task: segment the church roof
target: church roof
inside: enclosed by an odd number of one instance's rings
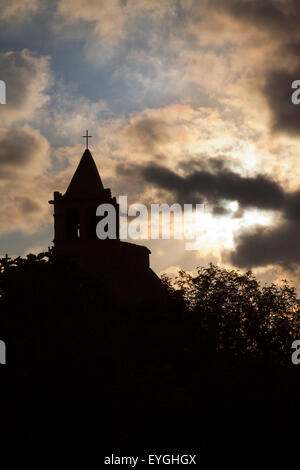
[[[78,166],[69,185],[65,194],[65,196],[70,197],[82,197],[86,196],[88,197],[98,195],[99,193],[104,191],[104,188],[94,160],[90,151],[86,149],[83,154]]]

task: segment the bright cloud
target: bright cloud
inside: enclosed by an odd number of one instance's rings
[[[30,17],[32,14],[37,12],[41,6],[41,0],[2,0],[1,2],[0,19],[5,21],[10,20],[23,21],[26,17]]]
[[[33,119],[37,111],[48,102],[49,98],[47,94],[47,89],[51,83],[52,79],[50,70],[48,57],[38,57],[30,51],[26,50],[18,51],[0,52],[0,61],[1,79],[5,81],[6,85],[6,105],[0,107],[0,120],[2,125],[8,125],[22,119]]]

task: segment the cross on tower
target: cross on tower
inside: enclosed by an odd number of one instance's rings
[[[86,147],[88,150],[88,139],[93,137],[88,135],[88,130],[86,130],[86,135],[82,136],[82,137],[86,139]]]

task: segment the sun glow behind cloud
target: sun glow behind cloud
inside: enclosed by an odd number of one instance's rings
[[[236,210],[234,210],[229,218],[228,215],[215,217],[210,213],[205,211],[197,215],[197,220],[192,226],[192,230],[191,231],[197,234],[195,242],[193,245],[195,250],[197,250],[203,254],[211,252],[218,252],[219,254],[224,250],[229,250],[234,248],[234,237],[239,231],[248,229],[255,226],[267,226],[273,223],[274,217],[273,215],[256,210],[245,210],[242,217],[238,218],[233,215]],[[234,204],[234,208],[236,208],[235,201],[229,204]]]

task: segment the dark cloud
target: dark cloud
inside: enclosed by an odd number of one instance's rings
[[[41,207],[40,203],[32,198],[28,197],[24,196],[26,197],[16,197],[14,200],[17,205],[18,203],[18,205],[20,209],[24,214],[28,215],[28,213],[37,213],[41,211]]]
[[[265,70],[265,83],[262,90],[266,98],[272,116],[271,127],[276,132],[284,132],[294,136],[299,135],[300,115],[300,108],[292,103],[291,98],[292,92],[294,91],[291,87],[293,81],[300,78],[300,33],[299,29],[300,17],[299,2],[292,0],[278,1],[275,0],[266,2],[253,1],[240,2],[240,7],[236,6],[231,10],[236,14],[240,13],[240,18],[246,20],[263,27],[270,35],[270,41],[274,40],[278,45],[278,61],[274,61],[276,65]],[[284,64],[284,59],[290,59],[290,63],[287,68]]]
[[[291,88],[292,82],[300,77],[300,67],[296,70],[292,71],[272,70],[267,74],[265,86],[263,90],[267,100],[270,109],[272,113],[272,130],[285,132],[291,135],[299,136],[300,120],[300,106],[293,104],[291,100],[292,92],[296,91]]]
[[[260,75],[257,85],[261,90],[266,98],[267,104],[271,112],[272,122],[271,121],[272,130],[276,132],[284,132],[294,136],[298,135],[300,122],[300,107],[291,102],[292,89],[291,85],[294,80],[300,79],[300,32],[299,28],[300,18],[299,0],[213,0],[208,2],[208,8],[224,16],[230,17],[235,21],[245,25],[245,28],[258,30],[258,37],[262,32],[267,44],[273,46],[273,56],[270,55],[270,51],[266,50],[266,62],[258,67],[253,62],[253,70]],[[253,33],[252,42],[255,48],[259,48],[258,38]]]
[[[244,233],[236,238],[236,247],[230,258],[236,266],[249,268],[257,266],[265,266],[269,264],[279,264],[285,268],[294,269],[297,264],[300,264],[300,247],[299,243],[300,223],[300,191],[285,194],[285,202],[282,214],[284,218],[282,222],[275,227],[267,228],[255,228],[253,231]]]
[[[51,192],[49,184],[51,180],[47,177],[46,173],[50,165],[50,149],[48,141],[36,130],[28,126],[7,130],[0,129],[0,230],[4,232],[15,230],[29,229],[32,230],[43,218],[47,213],[48,209],[42,201],[47,201]]]
[[[240,21],[261,27],[279,36],[292,37],[291,34],[299,34],[299,20],[300,16],[298,0],[214,0],[209,0],[208,4],[211,8],[228,13],[236,19]]]
[[[290,269],[300,262],[299,232],[300,228],[300,191],[287,192],[275,181],[264,175],[259,175],[251,177],[246,177],[233,172],[226,168],[225,162],[219,159],[214,163],[212,158],[210,163],[204,159],[203,170],[199,169],[203,165],[199,161],[197,170],[195,162],[191,172],[184,177],[167,168],[151,163],[145,166],[140,166],[132,164],[126,167],[118,166],[118,173],[129,175],[133,177],[137,176],[148,184],[167,191],[173,195],[173,202],[186,203],[200,203],[206,201],[212,205],[212,213],[217,216],[226,215],[227,211],[223,204],[224,200],[237,200],[240,205],[240,217],[244,208],[251,208],[279,211],[283,219],[277,226],[266,228],[259,227],[249,232],[245,232],[237,237],[235,251],[230,254],[230,260],[235,266],[249,268],[257,266],[265,266],[271,264],[277,264]],[[178,166],[186,168],[186,161]]]
[[[266,266],[272,264],[277,264],[289,269],[293,269],[296,265],[300,264],[300,247],[299,243],[300,221],[286,221],[274,228],[257,228],[253,231],[240,235],[236,241],[236,249],[230,256],[230,261],[236,266],[244,268],[250,268],[260,266]]]
[[[129,136],[134,138],[144,146],[148,151],[152,151],[158,143],[164,143],[170,141],[171,137],[170,132],[170,127],[167,122],[162,119],[143,118],[132,124],[127,131]]]
[[[0,179],[17,179],[24,172],[30,171],[34,174],[41,171],[48,163],[48,144],[45,138],[40,135],[40,133],[26,126],[25,127],[4,131],[5,130],[0,131]]]
[[[285,196],[285,207],[284,214],[285,218],[293,222],[294,221],[300,220],[300,191],[296,191],[292,193],[287,193]]]
[[[36,135],[26,132],[22,129],[18,128],[11,131],[7,131],[0,134],[0,170],[3,165],[16,166],[22,166],[28,164],[35,155],[34,147],[38,144],[37,140]]]
[[[193,202],[201,203],[205,201],[215,206],[214,213],[225,213],[221,209],[223,200],[237,200],[242,207],[255,207],[260,209],[275,210],[281,209],[285,203],[285,195],[283,190],[279,184],[264,175],[259,175],[252,177],[245,177],[233,172],[228,169],[218,161],[210,165],[215,168],[215,172],[204,169],[194,170],[185,176],[182,176],[167,168],[157,164],[151,163],[145,166],[131,165],[128,167],[118,167],[118,173],[138,175],[148,184],[172,192],[176,198],[176,202],[184,203]],[[206,160],[204,166],[208,166]]]

